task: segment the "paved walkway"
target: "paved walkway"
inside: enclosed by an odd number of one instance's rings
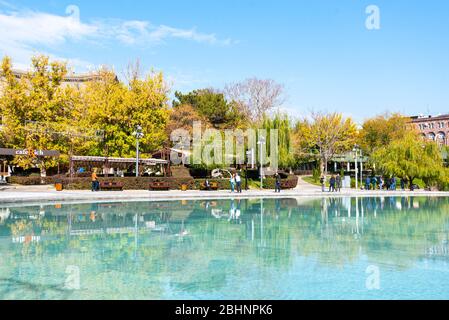
[[[309,183],[303,180],[303,177],[299,177],[298,182],[298,184],[295,190],[299,190],[307,192],[321,192],[321,187]]]
[[[259,198],[272,198],[331,197],[345,197],[349,196],[362,197],[385,196],[428,196],[449,197],[449,192],[403,191],[367,191],[346,189],[339,193],[322,193],[321,188],[314,185],[311,185],[300,179],[297,188],[276,193],[272,190],[255,190],[245,191],[241,194],[232,193],[228,191],[188,191],[184,192],[180,191],[142,191],[104,192],[76,191],[68,191],[56,192],[53,186],[2,186],[0,190],[0,204],[4,206],[10,206],[22,204],[33,204],[67,202],[94,202],[135,201],[187,200],[204,199]]]

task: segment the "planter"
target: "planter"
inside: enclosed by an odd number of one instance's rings
[[[55,183],[55,187],[56,191],[61,192],[59,191],[63,191],[63,184],[59,182],[60,183]]]

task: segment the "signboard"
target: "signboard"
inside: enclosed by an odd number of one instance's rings
[[[342,188],[349,189],[351,188],[351,180],[350,176],[345,176],[343,180]]]
[[[51,150],[38,150],[18,149],[12,149],[0,148],[0,155],[7,156],[27,156],[31,154],[32,156],[39,157],[57,157],[61,156],[59,151]]]

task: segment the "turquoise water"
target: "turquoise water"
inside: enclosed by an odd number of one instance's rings
[[[382,198],[364,198],[190,201],[71,204],[0,208],[0,299],[449,299],[449,199],[420,197],[414,198],[386,197]]]

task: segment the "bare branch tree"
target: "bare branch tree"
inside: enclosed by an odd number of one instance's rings
[[[132,61],[129,62],[126,68],[123,73],[124,76],[128,84],[130,84],[134,81],[139,79],[141,77],[142,73],[140,60],[138,57],[136,60]]]
[[[275,82],[274,80],[268,79],[264,80],[255,78],[251,78],[239,83],[228,84],[225,88],[225,94],[229,100],[233,100],[238,104],[240,111],[244,113],[252,122],[259,122],[267,112],[282,105],[284,101],[284,86]]]

